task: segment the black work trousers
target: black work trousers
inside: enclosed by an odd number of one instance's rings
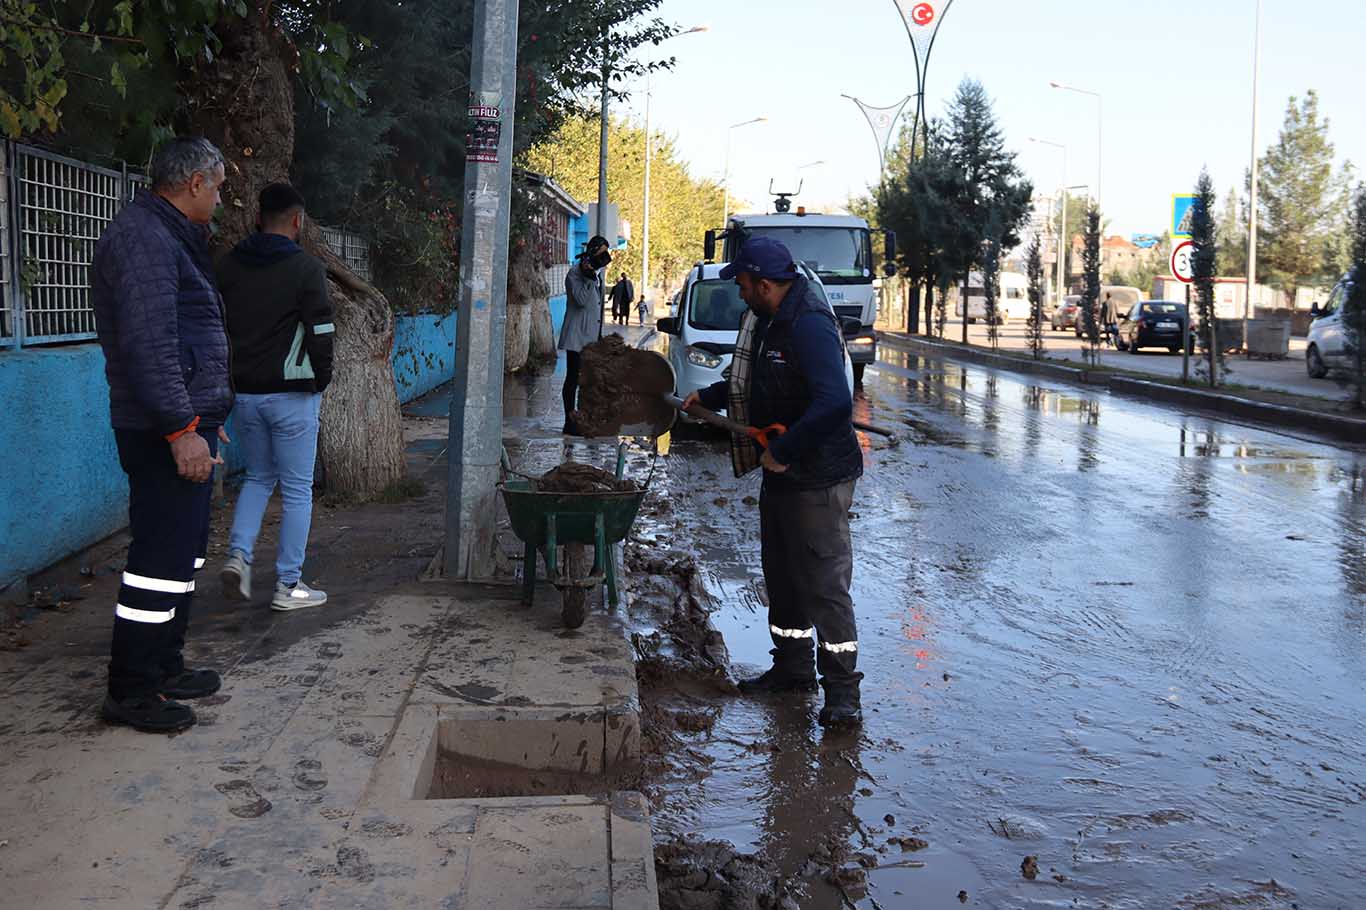
[[[129,511],[131,542],[116,606],[107,689],[116,700],[157,692],[163,681],[184,671],[183,650],[195,582],[194,575],[204,565],[207,549],[212,483],[193,483],[179,477],[169,443],[156,432],[114,430],[121,466],[128,476],[130,495]],[[217,429],[200,429],[212,453],[217,454]]]
[[[581,354],[576,351],[565,351],[566,365],[565,380],[562,389],[562,397],[566,426],[570,425],[576,405],[579,381]]]
[[[852,480],[820,490],[792,490],[766,480],[761,490],[760,503],[762,563],[769,604],[769,622],[775,667],[793,676],[811,679],[813,644],[816,666],[825,689],[857,687],[863,675],[856,671],[858,643],[853,603],[850,594],[853,559],[848,517],[856,482]]]

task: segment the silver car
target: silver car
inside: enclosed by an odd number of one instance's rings
[[[1306,352],[1306,367],[1309,378],[1325,378],[1330,372],[1349,369],[1355,361],[1356,349],[1350,344],[1343,320],[1343,305],[1353,286],[1353,276],[1349,272],[1335,286],[1326,304],[1321,308],[1316,305],[1310,312],[1314,319],[1309,328]]]

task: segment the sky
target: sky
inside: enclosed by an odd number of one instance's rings
[[[954,0],[941,22],[926,79],[926,105],[938,116],[963,76],[979,80],[992,98],[1008,145],[1040,194],[1053,194],[1064,179],[1060,150],[1027,141],[1033,136],[1066,145],[1068,185],[1097,183],[1097,106],[1095,98],[1048,87],[1055,80],[1102,94],[1101,198],[1111,233],[1160,232],[1168,225],[1172,193],[1191,192],[1202,166],[1208,167],[1221,199],[1249,167],[1252,135],[1252,69],[1256,0],[1150,0],[1137,4],[1109,0]],[[877,146],[862,113],[842,93],[885,107],[916,91],[910,42],[892,0],[664,0],[659,15],[685,28],[706,24],[708,32],[678,36],[651,51],[678,60],[673,70],[653,78],[651,126],[673,135],[695,174],[722,178],[730,135],[730,192],[754,207],[767,205],[769,181],[788,189],[800,174],[805,183],[798,201],[814,210],[835,211],[878,178]],[[1366,168],[1366,4],[1361,0],[1263,2],[1258,144],[1261,150],[1276,139],[1289,97],[1315,88],[1339,156]],[[624,111],[638,120],[644,110],[641,85]],[[729,130],[728,126],[762,116],[767,122]]]

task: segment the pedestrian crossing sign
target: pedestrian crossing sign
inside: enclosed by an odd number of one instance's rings
[[[1171,238],[1188,238],[1192,237],[1191,222],[1196,194],[1174,194],[1172,198],[1172,214],[1170,234]]]

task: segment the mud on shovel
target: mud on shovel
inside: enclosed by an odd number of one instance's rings
[[[679,412],[684,412],[704,422],[737,435],[747,436],[763,448],[767,448],[770,440],[785,432],[786,428],[779,423],[763,428],[748,426],[718,414],[697,404],[684,411],[683,400],[668,390],[660,395],[662,403],[667,406],[667,411],[662,407],[650,415],[650,419],[644,422],[623,426],[622,431],[629,435],[659,436],[671,429]],[[666,358],[654,351],[641,351],[633,384],[643,390],[674,389],[675,379],[672,367]]]

